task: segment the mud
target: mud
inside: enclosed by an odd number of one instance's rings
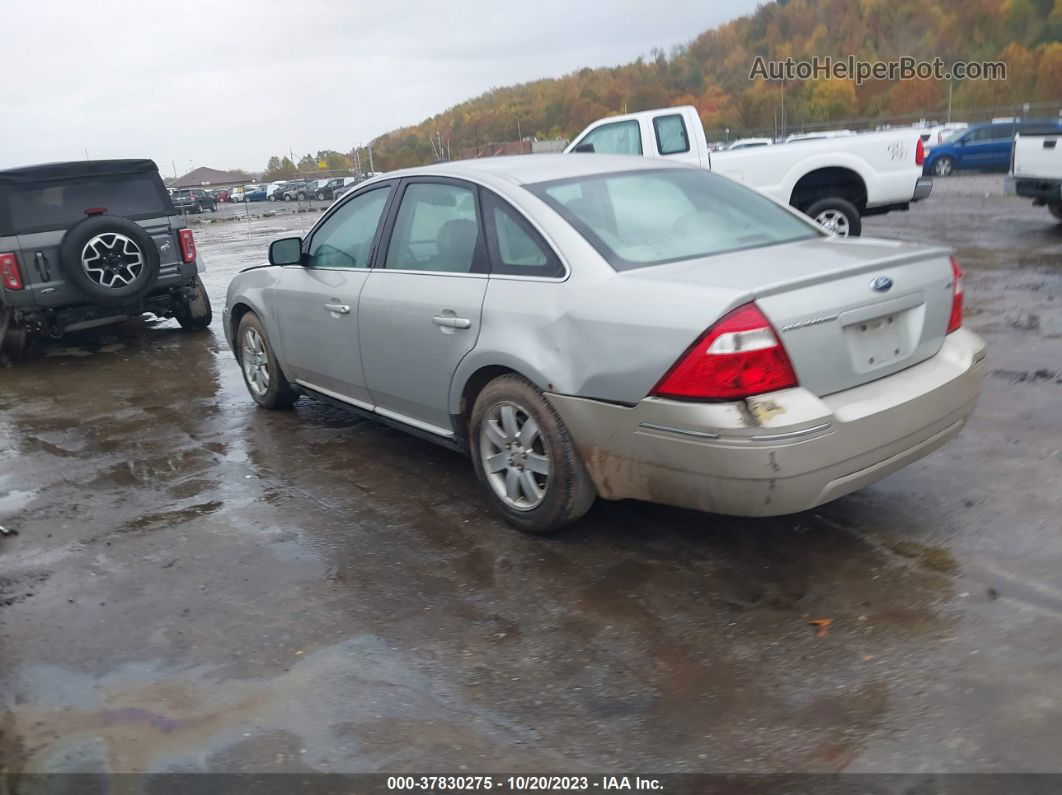
[[[464,459],[443,449],[309,400],[286,414],[255,410],[219,329],[185,335],[171,322],[140,320],[45,346],[32,361],[0,370],[0,524],[19,533],[0,540],[0,770],[15,771],[674,771],[1059,771],[1062,728],[1062,468],[1059,370],[1062,362],[1062,227],[1027,203],[956,177],[910,213],[867,219],[866,233],[950,243],[966,270],[967,323],[988,339],[991,373],[978,411],[958,440],[872,487],[804,515],[758,520],[718,517],[633,502],[597,504],[584,521],[554,538],[523,537],[493,518]],[[319,215],[290,214],[196,227],[211,299],[219,310],[231,274],[261,259],[270,238],[305,230]],[[825,637],[808,622],[830,619]]]

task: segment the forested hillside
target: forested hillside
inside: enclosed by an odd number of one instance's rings
[[[1062,0],[780,0],[765,4],[754,13],[707,32],[669,53],[654,51],[652,57],[614,68],[584,69],[567,76],[494,89],[413,126],[388,133],[372,142],[377,169],[390,169],[435,160],[440,139],[444,151],[516,139],[518,135],[568,139],[591,121],[605,115],[678,104],[696,105],[710,138],[721,138],[726,127],[735,135],[745,131],[780,132],[782,84],[748,78],[756,55],[773,60],[852,55],[867,61],[888,61],[907,54],[926,61],[938,56],[948,65],[958,60],[1003,60],[1009,68],[1007,81],[963,81],[952,84],[955,118],[961,118],[963,109],[1062,99]],[[788,130],[805,124],[858,117],[897,118],[907,114],[940,111],[947,106],[949,86],[946,81],[867,82],[857,87],[854,81],[828,79],[785,84],[785,116]]]

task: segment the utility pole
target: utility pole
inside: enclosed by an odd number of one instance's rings
[[[366,146],[369,160],[369,171],[375,174],[375,169],[374,169],[372,152],[371,147],[371,142]]]

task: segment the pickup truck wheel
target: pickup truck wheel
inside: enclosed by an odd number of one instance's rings
[[[477,397],[471,414],[469,443],[475,471],[493,505],[511,525],[526,532],[540,534],[550,533],[581,518],[596,499],[596,491],[563,422],[541,391],[521,376],[510,374],[492,380]]]
[[[248,391],[258,405],[267,409],[288,409],[295,403],[299,396],[292,388],[280,368],[264,327],[258,317],[252,311],[241,317],[236,336],[236,353]]]
[[[183,329],[190,330],[206,329],[212,321],[212,308],[206,291],[198,274],[191,287],[191,297],[177,306],[174,312],[174,316]]]
[[[1048,209],[1051,215],[1056,219],[1062,222],[1062,203],[1056,203],[1054,204],[1049,204]]]
[[[85,218],[69,228],[63,237],[59,249],[59,266],[68,281],[92,303],[119,307],[135,304],[152,289],[158,277],[160,265],[158,246],[143,228],[129,219],[104,214]]]
[[[857,236],[861,235],[861,219],[858,209],[851,203],[837,196],[816,201],[805,210],[805,214],[814,220],[827,231],[842,237]]]
[[[954,161],[952,157],[945,155],[937,159],[934,163],[932,170],[935,176],[943,177],[951,175],[954,170]]]

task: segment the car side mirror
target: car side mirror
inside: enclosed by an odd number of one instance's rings
[[[281,266],[302,264],[302,237],[292,237],[273,241],[269,248],[269,261],[271,265],[277,265]]]
[[[573,148],[573,152],[578,153],[595,153],[595,147],[593,143],[583,143],[585,144],[580,144]]]

